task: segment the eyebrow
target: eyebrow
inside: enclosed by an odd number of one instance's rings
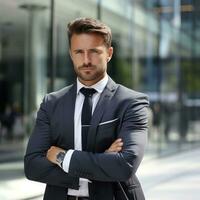
[[[73,52],[76,52],[83,51],[83,49],[77,49],[73,50]]]
[[[98,47],[94,47],[94,48],[87,49],[87,51],[95,50],[96,51],[101,51],[103,50],[96,48]],[[84,51],[84,49],[74,49],[73,52],[77,52]]]

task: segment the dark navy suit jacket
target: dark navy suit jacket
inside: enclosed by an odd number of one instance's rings
[[[138,167],[142,159],[147,138],[147,114],[148,100],[146,95],[137,92],[115,83],[110,77],[109,81],[101,95],[94,112],[92,118],[91,126],[88,134],[87,151],[75,151],[72,156],[69,169],[69,173],[65,173],[60,167],[48,161],[46,157],[47,150],[53,145],[60,147],[66,150],[74,149],[74,113],[76,94],[76,84],[67,87],[59,91],[46,95],[41,105],[37,115],[36,123],[28,144],[26,154],[24,159],[25,169],[25,175],[29,179],[45,183],[47,184],[44,197],[45,200],[66,200],[68,188],[75,189],[79,189],[79,177],[91,180],[89,187],[90,200],[126,200],[125,196],[119,186],[119,183],[130,200],[145,200],[144,195],[140,184],[135,174]],[[116,153],[104,153],[116,138],[122,138],[124,144],[122,152]]]

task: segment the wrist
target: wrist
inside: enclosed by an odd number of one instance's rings
[[[66,151],[61,151],[57,153],[56,158],[56,164],[62,168],[62,166],[66,153]]]

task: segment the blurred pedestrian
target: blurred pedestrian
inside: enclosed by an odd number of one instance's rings
[[[155,102],[153,105],[152,112],[153,110],[153,124],[152,139],[153,141],[160,142],[162,137],[160,129],[161,121],[161,106],[159,102]]]
[[[111,44],[112,37],[110,28],[101,22],[90,18],[81,18],[69,23],[68,30],[70,53],[74,66],[77,77],[77,81],[73,85],[66,87],[59,91],[46,95],[42,103],[38,112],[35,127],[29,141],[25,158],[25,174],[29,179],[42,182],[47,183],[44,199],[49,200],[114,200],[112,199],[121,200],[130,199],[145,200],[144,195],[136,174],[137,169],[142,159],[147,137],[147,111],[148,103],[147,96],[141,93],[137,92],[115,83],[107,74],[107,64],[112,57],[113,51]]]
[[[18,140],[23,138],[25,133],[25,129],[23,117],[22,112],[20,106],[18,102],[15,102],[13,105],[13,111],[15,115],[14,120],[13,126],[12,128],[13,136],[15,139],[19,139]]]
[[[13,139],[13,134],[12,130],[15,118],[15,114],[11,105],[9,104],[7,104],[5,108],[5,110],[3,114],[1,116],[2,132],[2,137],[7,140],[10,141]]]

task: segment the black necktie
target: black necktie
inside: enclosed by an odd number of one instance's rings
[[[92,97],[96,90],[92,88],[81,88],[80,91],[85,97],[82,109],[81,121],[82,125],[82,150],[85,150],[87,145],[87,138],[89,127],[90,127],[90,123],[92,115]]]

